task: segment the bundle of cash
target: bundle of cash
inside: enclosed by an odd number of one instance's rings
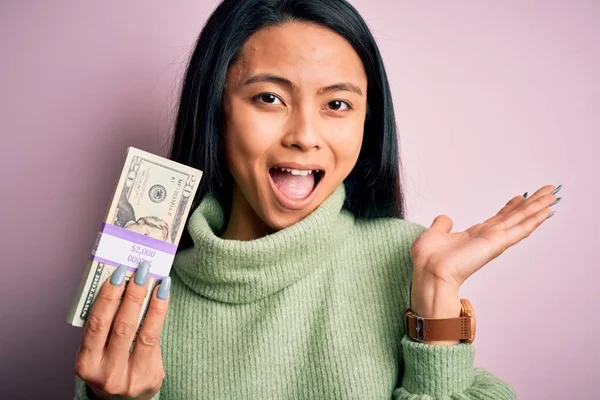
[[[91,256],[83,275],[67,317],[67,322],[74,326],[83,327],[100,288],[120,264],[128,267],[125,284],[129,283],[140,263],[145,260],[151,263],[148,290],[138,321],[138,330],[142,323],[147,311],[153,289],[169,274],[177,246],[181,237],[196,192],[202,175],[201,171],[129,146],[127,150],[126,161],[92,251]]]

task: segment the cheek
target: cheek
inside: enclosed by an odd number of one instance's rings
[[[278,139],[278,134],[281,130],[281,124],[275,118],[271,118],[263,113],[256,112],[252,107],[247,105],[240,101],[236,102],[232,103],[232,111],[228,112],[228,117],[225,135],[226,141],[226,150],[230,163],[246,169],[250,166],[256,166],[265,162],[265,158],[268,151]]]
[[[339,131],[339,135],[336,135],[337,140],[333,140],[329,143],[331,147],[340,171],[345,174],[349,173],[354,166],[359,156],[363,138],[364,122],[356,121],[347,125]]]

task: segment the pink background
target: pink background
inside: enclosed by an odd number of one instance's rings
[[[476,363],[511,383],[522,399],[600,398],[600,318],[598,206],[600,131],[600,1],[485,1],[424,2],[353,0],[378,39],[390,77],[398,118],[408,201],[407,219],[427,225],[441,212],[453,218],[456,229],[463,230],[492,216],[513,196],[550,184],[564,184],[555,216],[540,226],[532,235],[488,264],[463,285],[461,295],[472,300],[478,317]],[[158,1],[48,2],[4,1],[0,4],[0,144],[0,200],[2,284],[0,290],[0,399],[26,399],[46,393],[52,398],[71,398],[73,386],[73,364],[82,331],[64,321],[129,144],[165,156],[181,78],[189,52],[215,1]]]

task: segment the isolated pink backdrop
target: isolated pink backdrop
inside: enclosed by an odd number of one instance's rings
[[[437,214],[446,213],[461,231],[495,214],[511,197],[547,184],[564,184],[556,214],[529,237],[491,262],[464,284],[461,295],[472,300],[478,318],[476,363],[511,383],[521,399],[600,399],[599,201],[600,103],[600,1],[476,1],[432,2],[353,0],[377,38],[388,70],[397,113],[408,203],[407,219],[429,226]],[[129,144],[165,156],[181,78],[189,52],[215,1],[41,2],[5,1],[0,2],[0,202],[2,283],[0,289],[0,399],[58,398],[73,397],[73,364],[82,331],[64,321]]]

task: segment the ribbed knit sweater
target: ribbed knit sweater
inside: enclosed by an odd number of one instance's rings
[[[412,276],[411,245],[426,228],[416,223],[397,218],[359,219],[343,208],[345,191],[343,183],[313,213],[289,227],[252,241],[223,240],[219,237],[226,227],[223,208],[213,195],[206,196],[191,216],[187,226],[195,246],[179,251],[173,264],[171,298],[160,341],[166,376],[156,400],[204,399],[495,399],[513,399],[517,396],[511,387],[485,369],[474,367],[474,346],[464,343],[448,346],[419,343],[407,337],[403,312],[409,307]],[[87,399],[85,384],[77,377],[76,399]]]

